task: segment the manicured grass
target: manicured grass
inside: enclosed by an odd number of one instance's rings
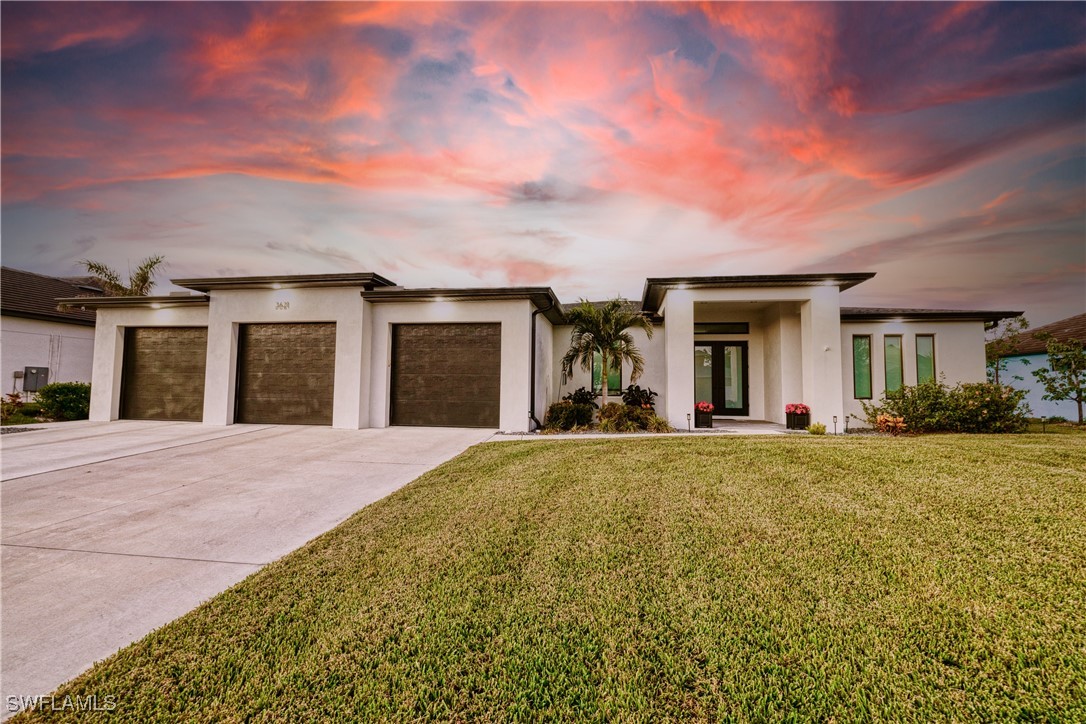
[[[390,719],[499,720],[1083,721],[1086,708],[1086,446],[1068,435],[940,436],[910,438],[781,436],[501,442],[478,446],[187,615],[105,661],[61,689],[57,695],[117,695],[116,718],[129,721],[354,720]]]
[[[1086,425],[1081,425],[1071,422],[1049,422],[1042,424],[1039,420],[1031,419],[1027,431],[1031,433],[1058,434],[1082,435],[1084,440],[1086,440]]]

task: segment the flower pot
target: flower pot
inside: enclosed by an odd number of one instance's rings
[[[713,428],[713,414],[710,412],[705,412],[695,411],[695,428]]]
[[[787,429],[796,430],[805,430],[810,424],[810,413],[786,413],[786,425]]]

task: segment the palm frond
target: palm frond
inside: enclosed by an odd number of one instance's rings
[[[155,285],[154,275],[156,271],[165,261],[165,257],[161,255],[152,255],[142,261],[130,277],[128,289],[129,294],[133,296],[145,296],[149,294]]]
[[[107,293],[114,296],[121,296],[125,294],[126,288],[122,282],[118,273],[106,264],[99,262],[86,259],[78,261],[85,268],[87,272],[101,281]]]
[[[622,298],[616,298],[597,306],[583,299],[567,311],[566,317],[572,327],[569,350],[562,360],[562,377],[563,385],[571,376],[576,365],[591,373],[595,354],[606,352],[609,364],[620,367],[623,361],[628,361],[632,367],[632,381],[636,381],[644,371],[644,359],[628,330],[634,328],[644,330],[647,337],[651,337],[653,332],[651,321]]]

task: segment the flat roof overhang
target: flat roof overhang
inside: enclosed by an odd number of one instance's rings
[[[967,310],[925,309],[903,308],[866,308],[842,307],[840,311],[841,322],[854,321],[982,321],[988,323],[994,323],[1004,319],[1016,317],[1022,315],[1023,311]]]
[[[513,287],[509,288],[467,288],[453,289],[435,288],[413,289],[378,289],[362,292],[361,296],[369,303],[403,303],[475,301],[502,301],[529,300],[553,324],[561,324],[565,321],[561,305],[553,291],[548,287]]]
[[[140,297],[106,296],[63,298],[56,299],[58,306],[88,309],[139,307],[161,308],[170,307],[207,306],[209,302],[209,296],[202,294],[191,295],[145,296]]]
[[[652,278],[646,279],[642,300],[642,310],[653,315],[657,313],[667,291],[673,289],[751,288],[836,285],[842,292],[875,276],[875,272],[854,272],[849,273],[762,275],[722,276],[707,276]]]
[[[368,289],[396,286],[393,282],[379,275],[367,272],[359,273],[301,275],[289,275],[177,279],[170,280],[174,285],[202,292],[208,292],[214,290],[253,289],[306,288],[361,287]]]

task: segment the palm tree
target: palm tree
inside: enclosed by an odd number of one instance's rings
[[[567,318],[573,327],[569,349],[561,361],[563,384],[570,378],[576,364],[591,374],[595,354],[599,353],[601,357],[601,371],[602,405],[607,405],[607,374],[614,365],[626,361],[632,365],[631,383],[636,382],[644,370],[644,359],[628,330],[635,328],[642,329],[650,339],[654,331],[651,321],[622,298],[617,298],[600,305],[583,300],[567,312]]]
[[[165,257],[161,255],[152,255],[141,262],[134,272],[130,271],[128,283],[124,284],[121,280],[120,275],[112,267],[100,262],[82,259],[79,263],[102,283],[104,290],[109,296],[148,296],[155,284],[154,275],[158,269],[165,261]]]

